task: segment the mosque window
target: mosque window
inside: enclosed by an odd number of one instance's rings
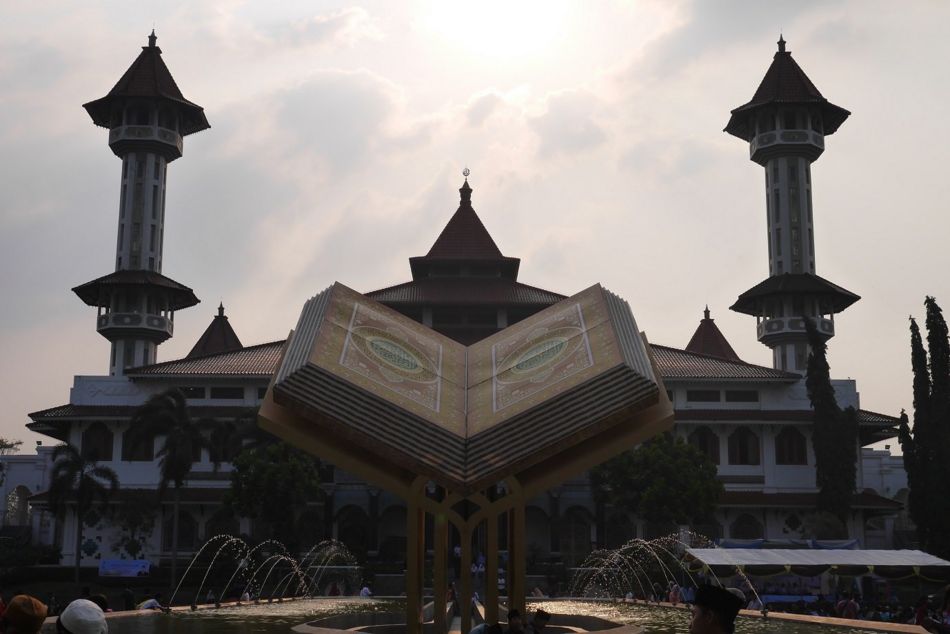
[[[728,457],[730,465],[759,465],[760,461],[759,440],[758,436],[745,426],[737,428],[729,437],[728,442]]]
[[[124,183],[121,190],[120,205],[120,217],[124,218],[125,214],[126,204],[126,197],[127,187]]]
[[[122,461],[152,461],[154,458],[154,438],[150,437],[136,438],[134,430],[128,429],[122,435]]]
[[[808,230],[809,242],[810,250],[812,254],[813,254],[815,250],[814,241],[813,231],[810,227]]]
[[[120,223],[119,227],[118,238],[118,250],[122,250],[123,246],[124,230],[124,224]]]
[[[244,399],[244,387],[210,387],[210,398],[215,399]]]
[[[111,461],[113,454],[113,435],[103,422],[95,422],[88,427],[82,434],[81,443],[81,454],[84,459],[98,461]]]
[[[759,402],[759,394],[757,390],[725,390],[725,402]]]
[[[267,389],[266,387],[261,387],[257,389],[257,396],[259,400],[263,400],[266,397]]]
[[[754,517],[748,514],[742,514],[730,525],[730,537],[734,539],[759,539],[764,537],[764,528],[761,522]]]
[[[143,153],[136,153],[136,174],[137,178],[143,178],[145,169],[146,155]]]
[[[179,386],[178,389],[186,399],[201,399],[205,398],[205,388],[200,386]]]
[[[781,228],[777,226],[775,230],[776,249],[776,253],[779,257],[782,255],[782,249]]]
[[[796,113],[791,110],[787,110],[784,114],[784,129],[793,129],[797,128],[796,119]]]
[[[780,190],[777,188],[773,190],[773,215],[776,222],[780,221]]]
[[[687,402],[720,402],[720,394],[719,390],[687,390],[686,394]]]
[[[708,457],[713,464],[720,465],[720,441],[718,436],[708,426],[701,426],[688,435],[688,442],[699,449],[702,453]]]
[[[807,445],[805,437],[798,429],[792,428],[785,428],[775,438],[776,463],[780,465],[807,465]]]
[[[780,179],[780,167],[778,159],[775,159],[772,164],[772,185],[777,186]]]
[[[151,210],[151,215],[152,219],[157,219],[158,201],[158,184],[153,185],[152,191]]]
[[[134,363],[134,344],[130,341],[125,341],[123,348],[123,367],[131,367]]]
[[[154,223],[150,225],[149,238],[150,247],[150,251],[154,252],[156,247],[156,226]]]

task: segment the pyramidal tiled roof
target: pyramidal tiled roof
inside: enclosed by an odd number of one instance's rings
[[[497,260],[505,259],[493,239],[472,207],[471,200],[472,189],[466,180],[460,190],[461,198],[459,207],[424,258],[436,259],[483,260]]]
[[[703,380],[774,381],[793,382],[802,378],[798,374],[772,368],[719,357],[696,353],[660,345],[652,344],[652,348],[660,373],[665,380]]]
[[[825,98],[793,58],[790,52],[785,50],[785,40],[780,38],[779,49],[775,54],[772,62],[751,100],[747,103],[733,110],[725,131],[746,140],[749,138],[749,111],[771,104],[817,104],[821,110],[823,117],[823,131],[825,135],[833,134],[851,113],[847,110],[831,103]]]
[[[162,51],[156,44],[157,39],[153,31],[149,38],[149,46],[142,47],[142,51],[106,96],[83,105],[97,126],[110,127],[113,103],[130,98],[164,99],[178,104],[182,112],[181,124],[179,130],[183,136],[206,129],[210,127],[202,107],[186,99],[177,85],[168,68],[161,57]]]
[[[243,349],[243,346],[224,313],[223,303],[219,306],[217,314],[186,357],[187,359]]]
[[[704,311],[704,316],[685,349],[688,352],[717,357],[728,360],[742,362],[710,315],[708,305]]]

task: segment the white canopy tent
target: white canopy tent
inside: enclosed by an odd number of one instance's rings
[[[687,560],[692,569],[710,569],[717,574],[728,574],[737,570],[754,575],[797,574],[804,576],[814,576],[826,571],[853,576],[872,574],[892,579],[916,576],[941,581],[950,578],[950,562],[918,550],[852,550],[830,549],[773,549],[687,548]]]

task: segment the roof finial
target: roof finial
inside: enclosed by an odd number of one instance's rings
[[[469,168],[465,167],[462,172],[465,179],[462,186],[459,190],[460,194],[460,201],[462,205],[471,205],[471,198],[472,188],[468,183],[467,178],[470,174]]]
[[[223,302],[222,300],[219,304],[218,310],[218,314],[219,318],[224,316],[224,311]]]
[[[710,318],[710,311],[707,303],[705,307],[704,314],[704,319],[709,320]]]
[[[783,37],[783,34],[780,33],[780,38],[777,43],[778,45],[778,52],[782,52],[782,53],[786,52],[786,43]]]
[[[149,48],[154,48],[156,47],[157,37],[154,28],[153,28],[150,35],[148,37],[148,44]]]

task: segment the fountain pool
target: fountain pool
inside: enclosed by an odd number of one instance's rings
[[[374,612],[404,612],[403,601],[349,598],[345,599],[321,598],[269,604],[251,605],[166,614],[155,613],[118,616],[109,619],[110,634],[289,634],[292,627],[306,622],[343,614]],[[645,631],[666,634],[685,634],[688,630],[689,614],[687,610],[661,607],[594,601],[547,600],[528,604],[531,610],[541,607],[554,614],[582,614],[604,618],[622,624],[634,624],[643,627]],[[740,617],[737,627],[737,633],[762,634],[815,634],[822,631],[832,633],[873,634],[869,629],[838,627],[765,619]]]

